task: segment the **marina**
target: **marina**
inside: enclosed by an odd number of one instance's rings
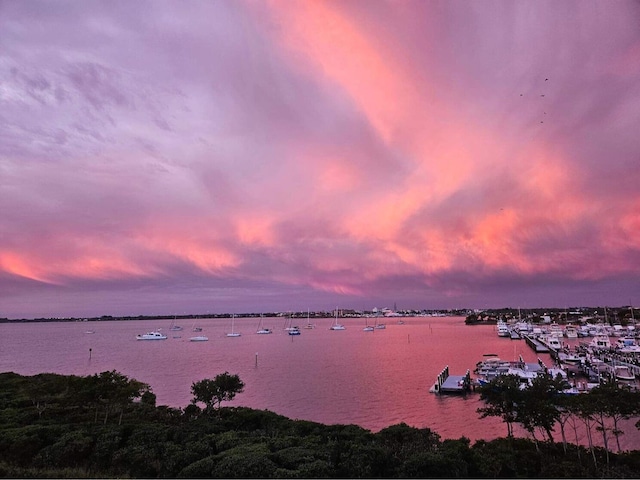
[[[556,323],[548,325],[524,326],[521,320],[517,324],[498,321],[495,330],[498,337],[514,340],[524,339],[527,346],[536,354],[547,354],[553,366],[549,368],[539,357],[536,363],[525,361],[521,354],[518,360],[503,360],[495,354],[484,354],[482,360],[477,362],[473,372],[475,376],[463,375],[450,375],[447,365],[437,377],[429,392],[439,394],[464,394],[475,391],[475,387],[486,384],[500,375],[515,375],[525,384],[529,383],[542,372],[549,373],[554,377],[560,376],[567,381],[568,388],[564,392],[571,394],[587,392],[606,379],[611,379],[633,390],[640,390],[640,349],[635,338],[629,333],[636,329],[624,329],[619,325],[608,328],[604,326],[588,325],[579,329],[570,324],[564,329]],[[586,335],[579,335],[577,331],[590,332]]]

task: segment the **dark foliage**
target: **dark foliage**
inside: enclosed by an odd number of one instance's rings
[[[324,425],[307,421],[295,421],[271,412],[240,408],[221,408],[215,399],[215,413],[193,404],[183,410],[155,405],[155,398],[148,386],[113,371],[87,377],[78,377],[47,374],[29,377],[8,373],[0,374],[0,477],[7,478],[378,478],[557,478],[640,477],[640,452],[610,453],[608,465],[602,449],[593,449],[597,463],[575,459],[590,459],[591,451],[581,447],[517,438],[508,438],[472,443],[467,439],[443,440],[429,429],[417,429],[401,423],[374,433],[354,425]],[[239,383],[224,387],[239,392]]]

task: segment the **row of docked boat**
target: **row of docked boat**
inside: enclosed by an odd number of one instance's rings
[[[526,334],[532,334],[536,335],[545,334],[550,334],[571,339],[601,336],[616,337],[625,337],[640,338],[640,331],[636,329],[635,324],[624,326],[617,324],[612,325],[604,324],[592,324],[588,323],[579,325],[569,324],[564,326],[554,322],[547,324],[534,324],[528,321],[508,322],[501,320],[496,325],[497,335],[501,337],[512,337],[517,336],[521,337]]]
[[[476,380],[482,385],[489,382],[500,375],[514,375],[518,377],[523,384],[528,384],[537,376],[542,372],[547,372],[555,378],[559,374],[563,379],[567,379],[567,373],[564,369],[556,367],[548,368],[539,358],[537,362],[525,362],[521,355],[517,361],[511,361],[503,360],[494,355],[486,355],[487,358],[477,363],[474,372],[477,376]]]

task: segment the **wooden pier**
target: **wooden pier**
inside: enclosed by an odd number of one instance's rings
[[[432,393],[440,394],[455,393],[466,393],[472,390],[473,388],[469,370],[468,369],[465,375],[449,375],[449,366],[446,366],[438,376],[434,384],[429,391]]]
[[[541,342],[531,335],[525,335],[524,338],[527,344],[537,353],[547,353],[549,352],[549,348]]]

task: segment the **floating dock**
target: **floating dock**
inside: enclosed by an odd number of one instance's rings
[[[527,344],[537,353],[547,353],[549,352],[549,348],[541,342],[534,337],[530,335],[525,335],[524,338]]]
[[[456,393],[465,393],[472,390],[472,383],[469,370],[468,369],[465,375],[449,375],[449,366],[446,366],[438,376],[433,386],[431,387],[430,392],[439,394]]]

